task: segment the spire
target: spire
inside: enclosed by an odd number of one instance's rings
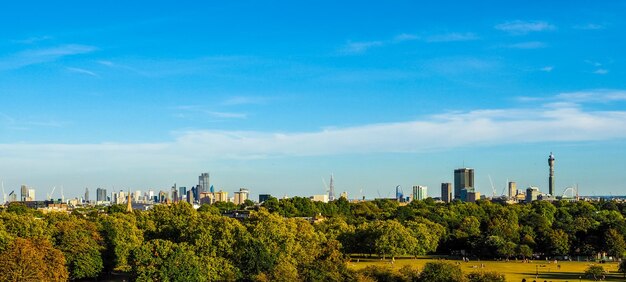
[[[132,210],[131,199],[131,194],[129,189],[128,191],[128,195],[127,206],[126,210],[127,212],[132,213],[133,209]]]

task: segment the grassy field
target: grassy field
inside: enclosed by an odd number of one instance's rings
[[[521,281],[525,277],[527,282],[538,281],[595,281],[587,278],[583,274],[586,268],[593,263],[589,262],[558,262],[560,269],[553,263],[548,263],[545,261],[534,261],[527,263],[512,261],[507,262],[501,261],[477,261],[463,262],[459,260],[447,260],[453,263],[460,263],[461,269],[466,273],[483,270],[488,271],[495,271],[505,274],[507,281]],[[349,265],[350,268],[358,270],[366,267],[370,265],[387,266],[398,269],[405,265],[410,265],[422,269],[425,263],[437,260],[433,258],[406,258],[396,259],[392,264],[390,260],[371,259],[361,258],[359,259],[353,258]],[[617,263],[607,263],[601,264],[608,273],[604,281],[626,281],[623,274],[617,273],[618,266]],[[480,267],[483,263],[483,268]]]

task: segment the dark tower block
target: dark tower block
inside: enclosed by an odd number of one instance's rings
[[[551,151],[548,161],[549,167],[549,194],[553,196],[554,197],[555,196],[554,191],[554,166],[555,160],[554,156]]]

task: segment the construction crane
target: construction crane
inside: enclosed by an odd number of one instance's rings
[[[52,196],[56,188],[56,186],[54,186],[51,192],[47,195],[47,199],[50,200],[52,199]]]
[[[488,175],[489,180],[491,185],[493,196],[491,197],[495,198],[496,196],[496,192],[492,179],[490,175]]]

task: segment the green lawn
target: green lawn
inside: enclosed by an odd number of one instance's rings
[[[594,281],[585,278],[583,273],[587,267],[594,263],[588,262],[558,262],[560,269],[553,263],[548,263],[545,261],[535,261],[528,263],[517,261],[502,262],[498,261],[477,261],[463,262],[459,260],[447,260],[453,263],[460,263],[461,269],[466,273],[483,270],[488,271],[495,271],[505,274],[507,281],[521,281],[524,277],[529,282],[534,280],[538,281]],[[360,258],[361,259],[353,258],[349,263],[349,267],[353,269],[361,269],[370,265],[387,266],[398,269],[405,265],[410,265],[422,269],[425,263],[437,260],[434,258],[406,258],[396,259],[392,264],[391,260],[387,260]],[[626,281],[623,274],[617,273],[618,267],[617,263],[600,264],[608,272],[605,281]],[[484,264],[484,268],[481,268],[481,264]]]

